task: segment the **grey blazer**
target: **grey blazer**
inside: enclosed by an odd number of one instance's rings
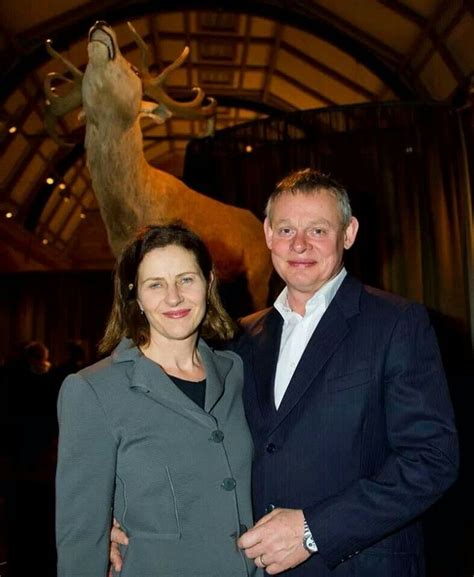
[[[106,577],[108,568],[110,528],[113,514],[130,537],[130,545],[123,550],[124,562],[121,577],[244,577],[256,575],[256,568],[236,547],[236,539],[252,522],[250,483],[252,443],[243,411],[242,398],[243,371],[240,357],[229,351],[213,352],[202,340],[198,343],[207,373],[205,409],[200,408],[176,387],[159,366],[148,359],[125,339],[109,357],[67,378],[62,385],[58,403],[60,433],[57,478],[56,529],[58,560],[58,576]]]

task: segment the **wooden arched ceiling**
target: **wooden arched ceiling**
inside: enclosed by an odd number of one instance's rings
[[[44,48],[45,39],[52,38],[55,48],[81,69],[86,65],[86,42],[88,27],[100,18],[114,26],[124,54],[132,63],[140,57],[125,22],[129,19],[147,43],[157,70],[171,63],[187,43],[191,49],[190,59],[168,82],[168,91],[176,97],[186,95],[189,87],[198,84],[218,101],[217,129],[284,111],[388,100],[433,100],[453,102],[465,92],[474,71],[474,0],[321,0],[290,2],[280,0],[208,2],[95,1],[71,0],[44,1],[17,0],[0,4],[0,51],[2,80],[0,84],[0,238],[4,241],[0,250],[0,270],[110,266],[112,261],[85,164],[77,115],[68,115],[62,129],[77,136],[78,144],[72,149],[61,149],[43,130],[43,79],[50,70],[63,71],[57,62],[52,63]],[[186,143],[202,129],[196,122],[173,119],[162,126],[143,123],[147,160],[179,177]]]

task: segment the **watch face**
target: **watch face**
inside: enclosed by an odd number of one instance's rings
[[[307,551],[311,552],[315,552],[317,551],[317,547],[315,542],[311,535],[309,535],[304,537],[304,546]]]

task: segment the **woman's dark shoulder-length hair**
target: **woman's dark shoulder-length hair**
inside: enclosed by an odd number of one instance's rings
[[[125,247],[117,261],[114,278],[114,298],[111,313],[106,328],[104,336],[99,344],[99,352],[110,353],[124,337],[130,338],[136,346],[146,346],[150,339],[150,330],[148,321],[141,312],[137,302],[137,283],[139,266],[146,254],[157,248],[164,248],[171,245],[179,246],[192,253],[208,285],[208,301],[206,313],[201,326],[201,335],[205,338],[220,341],[230,340],[235,334],[235,325],[221,303],[217,287],[217,281],[211,256],[206,246],[199,236],[178,222],[168,224],[147,226]]]

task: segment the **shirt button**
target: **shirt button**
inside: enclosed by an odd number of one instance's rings
[[[236,481],[232,478],[225,478],[221,484],[221,487],[227,491],[229,491],[233,490],[236,486]]]
[[[275,452],[277,448],[273,443],[270,443],[266,445],[265,449],[267,453],[271,453],[270,454]]]
[[[217,430],[212,431],[212,432],[209,439],[210,440],[216,443],[219,443],[223,441],[224,437],[224,433],[220,430],[217,429]]]
[[[267,514],[273,511],[276,507],[274,504],[269,504],[265,509],[265,513],[267,513]]]

